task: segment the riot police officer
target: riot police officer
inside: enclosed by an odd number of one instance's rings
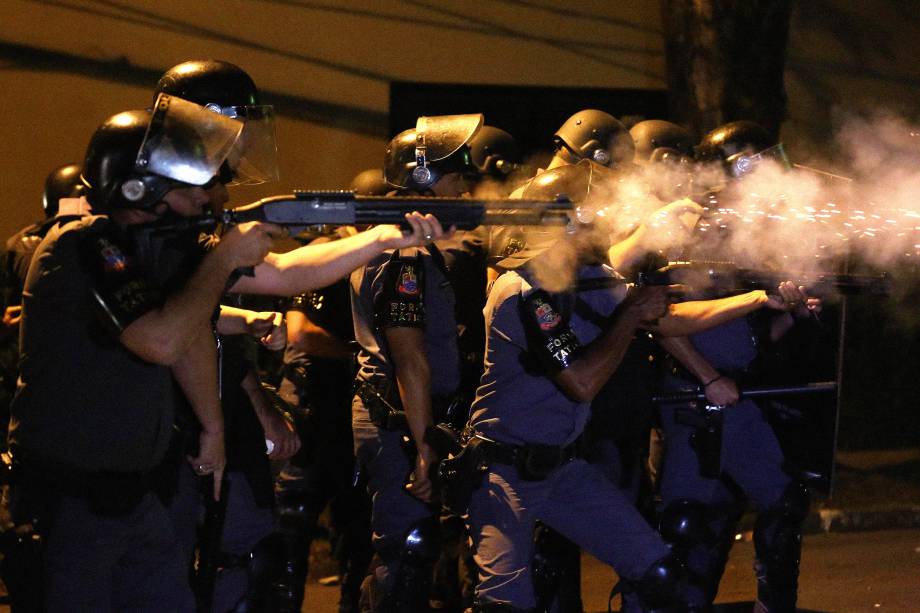
[[[795,611],[802,524],[810,503],[807,490],[796,474],[790,474],[780,446],[760,406],[752,400],[740,399],[735,379],[750,370],[761,345],[775,342],[798,319],[811,320],[811,313],[820,310],[820,302],[805,295],[801,289],[785,281],[771,301],[774,311],[733,320],[690,338],[692,345],[665,346],[683,366],[671,385],[700,383],[712,408],[701,414],[696,406],[661,406],[666,445],[661,488],[660,531],[688,565],[691,579],[686,594],[687,602],[705,611],[715,598],[736,522],[744,508],[744,497],[752,503],[758,514],[754,532],[759,611]],[[751,122],[740,121],[723,125],[705,136],[696,151],[704,159],[722,163],[729,177],[740,178],[766,157],[784,161],[785,155],[763,128]],[[712,254],[713,245],[701,245],[705,257]],[[719,197],[731,199],[732,184]]]
[[[8,408],[15,389],[18,370],[18,326],[21,316],[21,296],[29,266],[35,250],[52,225],[58,223],[59,200],[80,196],[83,187],[80,181],[80,164],[69,164],[57,168],[50,173],[45,181],[42,206],[46,219],[28,225],[6,240],[5,248],[0,257],[0,307],[3,311],[0,334],[0,429],[5,433],[8,420]]]
[[[351,275],[352,307],[356,339],[361,347],[358,355],[359,369],[352,408],[356,457],[366,476],[373,503],[372,522],[375,563],[364,588],[368,609],[375,611],[427,611],[432,564],[438,555],[439,526],[430,470],[438,458],[425,436],[426,429],[446,417],[460,383],[460,373],[454,291],[443,253],[434,242],[414,250],[399,249],[382,255]],[[468,142],[482,124],[482,115],[420,117],[415,129],[397,135],[387,147],[384,169],[387,182],[395,188],[454,195],[467,191],[466,178],[474,172]]]
[[[482,611],[516,611],[548,606],[536,592],[531,579],[534,523],[538,518],[616,568],[640,594],[646,604],[659,606],[674,605],[681,571],[666,548],[617,488],[579,456],[578,440],[588,416],[588,404],[603,383],[614,372],[640,321],[660,317],[668,308],[661,288],[632,294],[618,310],[624,292],[592,291],[577,294],[580,307],[573,308],[574,294],[550,293],[526,268],[500,276],[490,292],[486,308],[488,363],[472,411],[473,444],[489,468],[469,505],[480,575],[476,607]],[[589,257],[580,261],[577,279],[597,279],[610,273]],[[571,236],[563,243],[554,243],[537,258],[574,245]]]
[[[90,141],[82,173],[89,200],[98,214],[53,227],[37,249],[23,295],[21,380],[12,408],[10,443],[15,463],[16,513],[37,521],[44,540],[44,597],[49,610],[104,609],[161,611],[175,609],[187,602],[187,588],[171,522],[152,491],[151,474],[167,449],[173,414],[173,378],[180,383],[203,426],[197,463],[201,472],[220,472],[223,467],[223,426],[217,400],[214,351],[209,319],[232,269],[261,262],[270,245],[272,226],[254,223],[231,230],[222,245],[200,260],[185,288],[167,293],[157,280],[160,262],[139,256],[133,230],[150,221],[200,214],[209,199],[203,187],[219,169],[239,131],[236,123],[176,98],[160,98],[153,128],[149,112],[135,111],[113,116],[98,128]],[[217,139],[204,143],[195,136],[202,126]]]
[[[276,427],[279,416],[275,410],[253,412],[252,404],[241,388],[242,377],[252,370],[243,367],[231,343],[226,343],[224,364],[238,364],[233,377],[225,377],[225,407],[235,407],[228,438],[237,452],[231,456],[230,491],[225,522],[236,530],[223,530],[223,552],[238,563],[224,563],[215,591],[217,606],[265,606],[272,582],[282,578],[263,571],[281,567],[282,545],[278,536],[273,534],[271,475],[262,430],[287,436],[286,424]],[[241,147],[221,168],[220,180],[211,186],[213,205],[223,207],[228,197],[223,185],[233,182],[263,183],[277,178],[276,150],[273,127],[273,108],[260,104],[258,91],[250,76],[235,64],[217,60],[187,61],[170,69],[160,79],[156,90],[191,100],[218,114],[242,122]],[[440,234],[440,228],[417,215],[408,219],[415,229],[411,236],[405,237],[393,228],[380,227],[343,239],[330,252],[329,245],[312,245],[283,254],[271,254],[254,269],[251,277],[237,276],[229,289],[233,292],[290,295],[337,280],[390,244],[409,245],[427,235]],[[173,507],[188,548],[193,543],[196,499],[193,487],[181,489]],[[277,596],[283,600],[298,599],[303,586],[286,586]],[[280,451],[282,441],[272,440]],[[268,457],[279,457],[277,450]]]
[[[585,109],[570,116],[557,131],[552,139],[555,151],[554,161],[550,163],[547,170],[565,163],[572,164],[584,159],[609,167],[631,162],[634,156],[634,147],[631,137],[623,124],[608,113],[594,109]]]

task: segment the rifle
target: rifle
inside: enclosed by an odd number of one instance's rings
[[[268,197],[251,204],[225,211],[221,220],[229,224],[251,221],[264,221],[288,227],[293,234],[313,226],[336,225],[392,224],[406,226],[405,214],[415,211],[436,216],[445,227],[455,226],[459,229],[471,229],[481,225],[566,225],[569,220],[568,213],[572,208],[569,201],[561,199],[556,201],[456,198],[417,196],[362,196],[349,191],[296,191],[292,194]]]
[[[637,286],[680,285],[687,291],[703,291],[708,295],[715,296],[757,290],[775,290],[782,281],[793,280],[818,296],[827,294],[889,296],[892,291],[892,282],[889,274],[866,275],[769,271],[742,268],[731,262],[705,261],[670,261],[665,267],[637,273],[632,280]],[[614,287],[628,281],[622,279],[604,277],[579,281],[575,291],[585,291]]]
[[[653,285],[678,284],[697,290],[712,290],[718,293],[759,290],[775,290],[783,280],[792,280],[818,295],[827,294],[889,296],[892,289],[891,279],[887,273],[876,275],[865,275],[768,271],[742,268],[731,262],[707,261],[677,261],[652,272],[638,273],[637,282]]]
[[[349,191],[296,191],[292,194],[268,197],[237,208],[225,210],[221,214],[190,217],[171,216],[154,222],[132,226],[130,230],[137,258],[143,262],[158,262],[164,241],[182,233],[212,233],[219,224],[230,225],[251,221],[268,222],[287,227],[292,235],[311,229],[321,229],[326,226],[393,224],[408,228],[404,215],[415,211],[436,216],[444,227],[454,226],[464,231],[482,225],[548,225],[565,226],[569,221],[568,212],[572,210],[572,204],[564,199],[553,201],[493,199],[475,199],[417,196],[362,196]]]
[[[837,383],[833,381],[807,383],[802,385],[753,387],[740,390],[741,399],[750,398],[776,397],[776,396],[832,393],[837,390]],[[702,386],[694,389],[660,394],[652,396],[651,403],[656,405],[688,402],[706,402],[706,395]]]

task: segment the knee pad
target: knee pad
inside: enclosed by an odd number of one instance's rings
[[[652,564],[638,581],[633,584],[633,590],[637,595],[643,611],[654,612],[676,610],[681,603],[682,589],[686,581],[686,572],[684,567],[675,555],[669,555]]]
[[[714,544],[717,540],[709,525],[712,518],[711,508],[697,501],[683,499],[671,503],[661,512],[659,520],[659,531],[665,541],[682,550],[701,544],[707,545]]]
[[[810,497],[806,487],[801,482],[793,482],[788,486],[780,500],[770,508],[760,513],[755,524],[754,541],[757,558],[758,592],[758,599],[768,611],[794,610],[797,594],[799,567],[801,547],[801,526],[808,512]]]
[[[727,503],[709,506],[690,500],[680,500],[668,505],[661,514],[659,528],[662,537],[671,547],[673,553],[686,567],[687,581],[697,589],[701,590],[710,601],[715,598],[733,540],[734,527],[742,509],[738,505]]]
[[[432,577],[432,567],[439,555],[441,543],[439,522],[434,518],[425,518],[412,526],[406,534],[399,553],[399,564],[390,593],[385,596],[384,610],[391,610],[404,613],[426,612],[429,608],[429,594]]]
[[[417,565],[424,565],[433,563],[438,557],[442,542],[440,527],[436,519],[432,518],[426,518],[413,525],[407,533],[402,546],[401,556],[402,562]]]

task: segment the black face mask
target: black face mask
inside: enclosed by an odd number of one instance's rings
[[[155,282],[168,292],[179,289],[188,279],[199,263],[204,251],[201,245],[202,232],[206,229],[169,210],[155,222],[128,227],[127,233],[134,250],[134,255],[140,265]]]

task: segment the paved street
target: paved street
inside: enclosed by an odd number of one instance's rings
[[[902,530],[858,533],[809,535],[805,537],[799,605],[803,611],[827,613],[871,612],[920,612],[920,530]],[[754,595],[754,581],[751,569],[754,544],[740,540],[733,549],[718,601],[720,613],[739,613],[750,610]],[[615,578],[613,571],[587,556],[584,560],[583,589],[586,612],[607,611],[607,596]],[[302,610],[306,613],[335,613],[337,588],[323,587],[312,581],[308,586],[307,603]]]

